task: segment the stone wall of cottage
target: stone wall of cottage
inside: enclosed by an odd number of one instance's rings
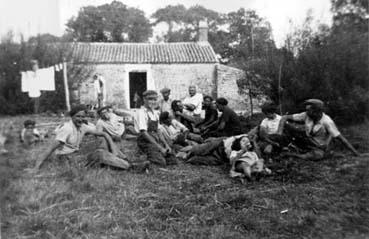
[[[216,65],[217,77],[217,89],[218,97],[223,97],[227,99],[229,103],[228,104],[231,108],[238,112],[242,113],[246,115],[250,114],[250,100],[247,92],[240,94],[238,89],[237,80],[245,77],[245,72],[237,68],[231,67],[224,65],[218,64]],[[253,113],[261,112],[260,105],[266,100],[264,95],[259,97],[252,99],[253,105]]]
[[[243,111],[247,110],[248,106],[248,100],[247,95],[241,94],[239,92],[237,84],[237,80],[245,76],[244,71],[236,68],[223,65],[217,64],[216,68],[217,70],[217,89],[218,97],[223,97],[227,99],[229,103],[228,104],[231,108],[237,111]]]
[[[147,72],[148,89],[153,89],[159,92],[162,88],[167,87],[171,89],[171,94],[173,99],[183,99],[188,93],[188,85],[195,85],[198,87],[198,91],[204,94],[210,94],[215,96],[216,92],[215,81],[216,83],[216,71],[215,64],[141,64],[97,64],[89,77],[79,86],[78,93],[79,97],[78,102],[85,104],[96,104],[96,102],[92,77],[96,72],[103,76],[106,82],[107,91],[106,104],[113,104],[120,108],[127,108],[128,104],[127,100],[129,93],[129,72]]]
[[[191,85],[197,85],[198,91],[204,94],[209,94],[215,97],[215,81],[216,77],[215,64],[166,64],[168,65],[161,64],[157,64],[152,66],[152,75],[155,80],[155,86],[157,90],[159,90],[166,87],[171,89],[171,93],[172,99],[184,99],[188,94],[188,87]]]

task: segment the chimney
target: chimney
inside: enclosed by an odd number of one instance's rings
[[[206,20],[201,20],[199,23],[198,41],[199,42],[208,42],[208,25]]]

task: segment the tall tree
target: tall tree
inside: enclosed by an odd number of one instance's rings
[[[145,17],[144,12],[136,8],[130,8],[121,2],[117,1],[113,1],[112,3],[102,5],[97,7],[89,6],[81,8],[77,16],[70,19],[67,24],[67,32],[72,36],[73,40],[79,41],[104,42],[145,42],[152,34],[152,29],[149,20]]]
[[[182,5],[169,5],[165,7],[157,10],[152,16],[155,20],[154,25],[164,22],[168,25],[168,30],[164,37],[164,41],[169,42],[196,41],[198,36],[198,30],[199,22],[205,20],[209,26],[208,39],[217,53],[222,53],[227,51],[223,49],[225,47],[224,42],[228,41],[227,32],[219,30],[219,27],[226,21],[223,15],[217,12],[198,5],[193,6],[187,9]]]

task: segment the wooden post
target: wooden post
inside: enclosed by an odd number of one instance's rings
[[[279,108],[280,114],[281,115],[283,115],[282,104],[281,88],[281,79],[282,69],[283,61],[282,61],[279,68],[278,84],[278,97],[280,109]]]
[[[67,64],[64,60],[63,62],[63,77],[65,92],[65,96],[66,106],[68,113],[71,109],[70,103],[69,90],[67,76]]]

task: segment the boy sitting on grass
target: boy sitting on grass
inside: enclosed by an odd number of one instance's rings
[[[24,123],[24,127],[21,132],[20,139],[21,142],[24,143],[25,146],[30,146],[42,140],[42,137],[40,133],[36,127],[35,126],[36,122],[33,120],[26,120]]]
[[[170,116],[169,114],[170,113],[165,111],[161,113],[159,117],[160,121],[159,129],[168,143],[170,147],[177,146],[186,146],[194,144],[194,142],[198,143],[202,143],[204,141],[203,140],[200,135],[199,135],[189,132],[189,129],[178,121]]]
[[[126,159],[127,157],[117,149],[110,136],[104,132],[98,132],[93,124],[88,123],[85,119],[86,115],[85,110],[85,106],[80,105],[73,107],[70,113],[71,120],[58,127],[55,131],[56,135],[55,140],[46,152],[38,158],[35,165],[32,169],[27,170],[32,173],[37,172],[49,157],[54,153],[57,159],[68,162],[71,161],[79,150],[82,139],[87,134],[103,137],[101,144],[95,151],[87,155],[85,165],[90,166],[99,165],[101,164],[123,169],[129,169],[135,166],[140,169],[144,168],[148,165],[131,165]]]

